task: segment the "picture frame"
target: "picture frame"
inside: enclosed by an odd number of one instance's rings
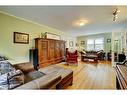
[[[29,44],[29,34],[25,33],[15,32],[13,34],[13,42],[16,43],[25,44]]]
[[[81,41],[80,45],[81,43],[81,45],[85,45],[85,41]]]
[[[111,43],[111,39],[107,39],[107,43]]]
[[[73,41],[69,41],[69,47],[73,47],[74,45]]]
[[[47,33],[46,31],[46,37],[44,38],[50,39],[61,40],[61,36],[56,34],[51,33]]]

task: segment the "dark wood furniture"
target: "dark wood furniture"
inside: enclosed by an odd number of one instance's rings
[[[93,62],[97,63],[98,61],[98,56],[97,55],[87,54],[82,54],[81,57],[81,61],[87,62],[85,61],[90,62],[92,62],[93,60]],[[91,59],[92,61],[90,61]]]
[[[118,62],[122,62],[127,59],[126,58],[126,57],[124,53],[122,54],[118,54]]]
[[[98,52],[96,51],[87,51],[83,52],[79,52],[81,53],[81,61],[86,62],[92,62],[97,63],[98,61]]]
[[[115,67],[116,73],[116,88],[119,89],[127,89],[127,66],[125,65],[116,65],[116,69]]]
[[[110,61],[111,61],[111,52],[108,52],[107,55],[107,60]]]
[[[61,40],[48,39],[40,38],[36,38],[35,41],[35,48],[38,49],[38,61],[39,67],[41,67],[48,66],[48,65],[57,63],[63,61],[61,60],[65,60],[65,41]]]
[[[73,71],[68,71],[68,73],[66,70],[62,72],[66,72],[66,76],[63,75],[65,74],[61,74],[65,77],[62,77],[61,81],[56,85],[56,89],[64,89],[68,87],[68,86],[72,86],[73,84]]]
[[[112,54],[113,53],[109,52],[107,54],[108,61],[111,61],[112,59]],[[117,62],[118,62],[118,55],[115,51],[114,56],[114,61]]]

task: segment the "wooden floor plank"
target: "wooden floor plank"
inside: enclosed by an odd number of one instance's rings
[[[115,72],[113,68],[111,66],[111,62],[107,61],[99,61],[98,64],[94,63],[87,63],[79,61],[79,65],[77,66],[68,66],[64,64],[58,64],[59,66],[70,69],[74,71],[74,76],[73,85],[68,87],[67,89],[116,89],[116,85]]]

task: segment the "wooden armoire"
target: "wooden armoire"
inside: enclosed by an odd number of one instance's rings
[[[38,49],[38,61],[39,67],[42,67],[47,66],[53,64],[55,64],[64,60],[65,60],[65,41],[61,40],[48,39],[40,38],[36,38],[35,41],[35,48]]]

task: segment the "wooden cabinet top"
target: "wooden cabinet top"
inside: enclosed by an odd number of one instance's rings
[[[35,38],[35,40],[49,40],[60,41],[66,42],[67,41],[61,40],[52,39],[44,38]]]

